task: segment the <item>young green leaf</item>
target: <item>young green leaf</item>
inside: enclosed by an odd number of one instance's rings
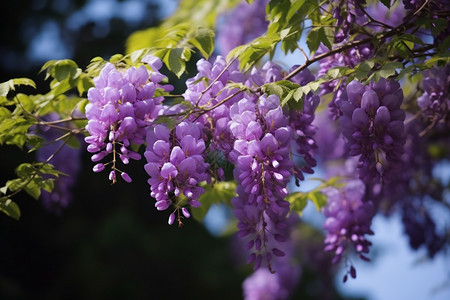
[[[290,194],[286,197],[286,202],[287,200],[290,204],[290,208],[294,211],[301,215],[304,209],[307,205],[308,198],[308,194],[306,193],[299,192],[295,192]]]
[[[169,49],[163,59],[164,62],[170,71],[171,71],[178,77],[180,77],[184,72],[186,68],[186,64],[182,57],[182,56],[184,52],[184,48],[175,48],[173,49]]]
[[[213,30],[209,28],[200,26],[199,25],[192,35],[194,35],[189,39],[189,43],[191,44],[198,49],[205,58],[208,59],[210,55],[211,55],[214,49],[214,40],[215,34]]]
[[[217,204],[224,203],[231,206],[231,199],[236,195],[235,191],[236,187],[236,183],[231,181],[216,182],[213,187],[208,185],[204,186],[205,192],[200,196],[199,200],[202,204],[200,207],[191,209],[192,214],[195,219],[199,221],[202,221],[209,209],[212,204]]]
[[[326,195],[320,191],[313,191],[308,193],[308,197],[313,203],[318,211],[320,212],[323,207],[326,206],[327,202],[327,198],[328,199]]]
[[[19,208],[17,204],[10,199],[9,199],[6,197],[0,197],[0,211],[4,213],[8,216],[16,220],[19,220],[20,218],[21,213]]]

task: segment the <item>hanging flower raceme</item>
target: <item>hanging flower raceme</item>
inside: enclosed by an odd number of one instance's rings
[[[86,106],[86,115],[88,122],[86,129],[90,135],[84,139],[89,144],[87,150],[93,154],[92,161],[99,162],[112,153],[112,158],[109,162],[96,164],[93,169],[95,173],[104,170],[106,165],[111,165],[109,178],[112,182],[116,182],[116,172],[119,172],[124,181],[131,182],[130,176],[116,167],[119,158],[123,164],[128,164],[130,159],[138,160],[142,157],[136,152],[130,149],[131,144],[139,145],[144,143],[146,134],[146,128],[158,115],[162,107],[163,96],[158,96],[161,90],[170,91],[173,87],[169,85],[161,85],[161,80],[166,77],[157,71],[163,64],[155,57],[146,57],[145,61],[153,70],[149,71],[145,65],[136,68],[132,67],[126,70],[117,69],[113,64],[107,63],[98,76],[94,80],[95,87],[88,90],[88,98],[90,103]]]
[[[286,227],[286,218],[289,211],[289,203],[284,199],[288,192],[286,187],[290,179],[293,163],[290,157],[290,143],[292,135],[292,131],[288,125],[287,119],[280,106],[279,98],[275,95],[268,96],[261,96],[257,104],[245,98],[232,106],[230,110],[231,117],[230,126],[232,132],[236,139],[230,157],[235,166],[234,175],[238,183],[237,192],[238,196],[232,199],[235,215],[238,219],[239,236],[248,239],[247,249],[252,252],[247,262],[254,263],[254,268],[256,269],[265,264],[271,270],[272,256],[285,256],[284,252],[280,249],[279,244],[285,242],[286,238],[281,231]]]
[[[207,134],[207,137],[211,138],[210,152],[217,151],[222,153],[227,157],[232,148],[234,140],[228,126],[230,118],[229,108],[234,103],[242,98],[238,88],[230,88],[226,86],[229,81],[237,83],[244,83],[246,76],[238,70],[237,62],[228,66],[223,56],[217,56],[213,63],[207,61],[202,59],[197,62],[197,67],[198,71],[197,75],[191,78],[186,81],[187,89],[183,95],[185,100],[190,102],[193,107],[203,107],[207,110],[202,111],[200,115],[194,114],[188,117],[188,120],[202,123]],[[214,107],[214,109],[209,108]]]
[[[376,83],[372,83],[366,86],[356,81],[349,83],[346,88],[346,99],[340,103],[340,108],[343,114],[340,119],[343,135],[347,141],[347,148],[351,156],[359,156],[359,177],[367,184],[375,184],[388,181],[398,172],[402,170],[402,161],[401,157],[404,152],[405,135],[403,122],[405,118],[405,113],[400,107],[403,100],[403,92],[398,82],[381,79]]]
[[[73,197],[72,190],[76,184],[77,177],[81,167],[81,157],[82,153],[81,148],[63,147],[63,142],[59,138],[64,135],[66,131],[59,129],[46,126],[39,126],[37,129],[38,134],[49,143],[36,151],[36,157],[38,161],[45,162],[50,156],[51,158],[50,163],[57,169],[65,174],[55,180],[53,189],[51,193],[43,189],[41,195],[42,202],[45,208],[52,213],[59,214],[69,205]],[[61,117],[57,114],[54,113],[46,115],[43,119],[46,121],[55,121]],[[67,129],[71,128],[66,123]]]
[[[425,91],[417,100],[418,104],[426,118],[435,123],[447,116],[450,110],[450,64],[443,68],[435,68],[425,71],[424,74],[423,87]]]
[[[303,109],[301,110],[291,110],[289,113],[289,120],[290,126],[293,130],[294,150],[295,156],[300,158],[303,160],[299,164],[300,166],[295,168],[295,175],[299,180],[304,180],[303,173],[311,174],[314,173],[313,168],[318,164],[315,158],[317,147],[316,142],[314,137],[316,133],[317,129],[313,124],[316,109],[320,101],[320,97],[310,92],[306,96],[305,94]],[[314,75],[307,68],[292,78],[292,81],[302,86],[307,84],[315,79]],[[293,66],[290,71],[292,71],[298,66]]]
[[[364,202],[363,199],[365,192],[365,184],[360,180],[353,180],[346,183],[346,186],[342,189],[334,188],[328,188],[324,191],[328,198],[328,203],[323,212],[326,218],[324,225],[327,235],[325,241],[325,250],[334,252],[333,264],[339,262],[342,258],[347,256],[352,246],[363,260],[368,260],[366,255],[369,251],[370,242],[366,239],[365,235],[373,235],[371,228],[371,221],[375,213],[375,210],[372,202]],[[356,277],[356,271],[352,265],[349,272],[352,277]]]
[[[265,8],[269,0],[257,0],[250,4],[245,1],[242,1],[231,11],[225,14],[219,16],[218,21],[217,45],[221,54],[225,55],[230,52],[233,48],[251,41],[265,32],[268,24],[265,17]]]
[[[203,181],[210,182],[210,177],[207,171],[210,165],[204,162],[203,154],[205,150],[205,144],[203,139],[201,138],[202,124],[184,121],[177,125],[175,129],[171,131],[164,125],[160,124],[149,128],[147,136],[147,148],[144,154],[148,163],[145,165],[145,169],[150,177],[148,181],[151,191],[151,195],[156,201],[155,205],[158,210],[165,210],[173,204],[176,211],[169,216],[169,224],[173,223],[175,219],[175,213],[178,213],[178,221],[181,226],[181,219],[180,210],[187,219],[190,215],[185,206],[189,204],[194,207],[198,207],[202,204],[197,200],[204,191],[204,189],[198,185]]]

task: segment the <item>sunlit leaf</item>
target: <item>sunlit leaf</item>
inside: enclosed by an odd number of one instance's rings
[[[17,204],[11,200],[5,197],[0,197],[0,211],[4,213],[8,216],[16,220],[19,220],[20,218],[21,213],[19,208]]]

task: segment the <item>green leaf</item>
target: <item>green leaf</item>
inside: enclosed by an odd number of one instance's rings
[[[17,204],[10,199],[9,199],[5,197],[1,197],[0,200],[0,211],[4,213],[8,216],[16,220],[19,220],[20,218],[21,213],[19,208]]]
[[[295,93],[296,89],[300,88],[300,86],[299,85],[288,80],[281,80],[276,82],[264,84],[262,87],[263,91],[268,94],[274,94],[278,96],[280,99],[282,107],[283,106],[287,103],[288,103],[290,99],[292,99]]]
[[[296,89],[293,95],[293,98],[297,101],[301,100],[303,96],[304,95],[303,90],[302,88],[297,88],[299,89]]]
[[[205,27],[199,26],[195,31],[192,38],[189,41],[190,45],[191,44],[198,49],[205,58],[208,59],[210,55],[211,55],[214,49],[214,40],[215,34],[213,30],[209,28]]]
[[[305,2],[305,0],[296,0],[292,2],[291,1],[291,5],[287,14],[286,19],[288,21],[293,17],[295,13],[297,13],[304,4]]]
[[[194,208],[196,207],[191,207],[191,213],[194,219],[200,222],[203,220],[210,208],[213,203],[211,197],[206,196],[204,199],[199,199],[201,202],[202,203],[200,207]],[[206,192],[202,195],[202,196],[206,194]]]
[[[23,178],[30,177],[36,170],[34,166],[30,163],[22,163],[16,168],[15,172],[18,177]]]
[[[37,185],[36,180],[31,180],[24,188],[25,192],[26,192],[36,200],[38,200],[39,197],[41,193],[41,190],[39,186]]]
[[[250,47],[250,45],[248,44],[244,44],[246,45],[243,45],[236,47],[229,52],[226,57],[227,62],[231,61],[231,60],[240,56],[246,49]]]
[[[19,101],[20,105],[19,104],[20,110],[20,111],[24,110],[24,111],[29,113],[33,111],[34,110],[36,106],[33,100],[28,95],[20,93],[16,95],[16,100]],[[17,114],[17,111],[16,112]]]
[[[76,86],[80,96],[81,96],[86,92],[92,87],[95,86],[91,77],[83,73],[78,79],[77,82]]]
[[[6,97],[8,93],[12,90],[13,91],[15,90],[15,86],[24,85],[31,86],[35,88],[36,88],[36,85],[34,81],[30,79],[26,78],[14,78],[16,79],[11,79],[5,82],[1,83],[0,84],[0,97]]]
[[[59,60],[55,62],[52,66],[50,66],[47,72],[50,72],[51,76],[60,82],[65,80],[67,79],[71,79],[75,78],[78,73],[78,67],[77,65],[74,61],[66,59],[64,60]]]
[[[144,48],[142,49],[137,50],[133,51],[130,55],[130,58],[132,63],[140,62],[142,59],[143,58],[149,53],[149,49]]]
[[[90,102],[88,99],[82,99],[78,102],[77,107],[80,111],[81,113],[85,114],[86,110],[85,107],[86,109],[87,104],[91,103]]]
[[[409,76],[414,72],[412,71],[416,68],[415,67],[414,65],[411,65],[407,67],[402,69],[398,76],[397,75],[396,79],[399,80],[405,77],[405,76]]]
[[[68,141],[67,140],[67,145],[72,148],[79,149],[81,146],[79,139],[74,135],[73,136],[72,135]]]
[[[320,191],[313,191],[308,193],[308,197],[313,203],[318,211],[320,212],[323,207],[326,206],[327,202],[327,198],[328,199],[326,195]]]
[[[231,206],[231,199],[236,195],[235,191],[236,187],[236,183],[231,181],[216,182],[213,187],[209,186],[210,185],[204,186],[205,192],[199,197],[199,201],[203,204],[200,207],[191,209],[192,214],[195,219],[199,221],[202,221],[209,209],[212,204],[217,204],[224,203]]]
[[[397,41],[393,46],[393,47],[398,54],[403,58],[407,58],[412,57],[414,56],[412,52],[413,46],[414,48],[414,43],[410,41],[400,40],[401,41]]]
[[[31,147],[32,148],[28,151],[29,153],[37,149],[41,148],[43,144],[45,141],[46,140],[41,137],[36,135],[30,134],[28,134],[27,137],[27,145]]]
[[[24,85],[34,87],[32,88],[36,88],[36,85],[34,81],[28,78],[16,78],[12,80],[14,81],[13,82],[14,86]]]
[[[9,118],[0,121],[0,144],[15,145],[22,149],[27,140],[27,134],[29,127],[33,124],[29,121],[21,117]]]
[[[17,179],[8,180],[5,185],[10,191],[14,192],[23,188],[25,183],[23,179],[19,178],[15,178]]]
[[[186,66],[185,62],[182,58],[183,52],[184,52],[184,48],[175,48],[173,49],[169,49],[163,59],[164,62],[170,71],[172,71],[178,77],[179,77],[184,73]]]
[[[164,124],[171,130],[175,128],[181,121],[180,121],[175,118],[162,115],[159,115],[153,122],[153,124]]]
[[[375,63],[369,60],[359,64],[355,67],[356,71],[355,78],[359,80],[361,80],[368,76],[368,74],[372,69]]]
[[[307,36],[307,41],[306,41],[311,53],[314,53],[319,47],[321,42],[322,43],[327,47],[327,48],[331,50],[334,42],[334,35],[333,28],[330,26],[324,26],[320,27],[315,27],[311,29]]]
[[[263,87],[262,86],[264,92],[270,95],[274,94],[281,98],[283,97],[284,90],[282,86],[275,83],[266,83],[268,84],[264,84]]]
[[[47,69],[52,68],[53,68],[54,64],[58,61],[56,60],[49,60],[51,61],[47,61],[41,68],[39,72],[40,73]],[[48,71],[47,74],[47,75],[45,79],[47,79],[50,74],[49,73]],[[97,57],[93,59],[97,59],[100,57]]]
[[[39,172],[43,174],[48,174],[57,177],[59,177],[59,175],[64,175],[66,174],[62,172],[56,169],[55,169],[53,165],[49,163],[45,163],[39,162],[41,163],[34,163],[35,168],[39,168]]]
[[[8,188],[9,187],[5,186],[1,188],[0,189],[0,193],[5,194],[7,193]]]
[[[316,27],[310,30],[307,36],[307,38],[306,42],[311,53],[314,53],[318,48],[320,44],[320,28]]]
[[[450,47],[450,36],[447,36],[438,46],[438,48],[439,52],[446,53]]]
[[[109,60],[111,62],[118,62],[123,59],[124,56],[121,54],[114,54],[116,55],[112,55]]]
[[[63,94],[68,91],[72,88],[71,79],[72,78],[67,78],[61,81],[56,80],[56,79],[51,82],[50,84],[51,90],[49,93],[54,97],[56,97]]]
[[[34,182],[39,189],[39,195],[40,193],[40,189],[42,189],[48,192],[49,192],[53,191],[55,178],[51,178],[45,179],[42,177],[37,177],[31,182]]]
[[[450,54],[448,53],[444,54],[446,55],[435,55],[430,58],[425,62],[424,63],[424,67],[427,68],[431,68],[437,64],[441,63],[445,64],[449,64],[450,62]]]
[[[247,71],[257,63],[263,57],[267,54],[271,53],[275,50],[276,46],[281,40],[279,35],[270,35],[268,36],[264,35],[256,38],[248,44],[237,47],[231,51],[227,56],[227,62],[234,58],[238,58],[240,62],[240,67],[243,72]]]
[[[320,36],[320,40],[330,51],[332,48],[333,43],[334,45],[334,34],[333,27],[329,26],[323,26],[319,32],[320,33],[319,38]]]
[[[306,193],[299,192],[295,192],[290,194],[286,197],[286,199],[290,204],[290,208],[291,210],[296,212],[301,215],[304,209],[307,205],[308,198],[308,194]]]
[[[335,67],[330,69],[329,69],[326,74],[329,79],[334,79],[341,78],[350,74],[353,70],[347,67]]]
[[[382,68],[378,72],[382,78],[387,78],[391,76],[396,75],[396,69],[403,69],[403,64],[399,62],[389,62],[382,66]]]
[[[0,121],[1,121],[5,119],[7,119],[11,117],[11,111],[8,109],[4,107],[0,107]]]

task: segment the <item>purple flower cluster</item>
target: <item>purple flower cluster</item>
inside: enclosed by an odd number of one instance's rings
[[[187,89],[183,96],[190,102],[192,107],[198,107],[201,113],[193,113],[186,119],[203,124],[203,136],[210,137],[209,147],[204,153],[220,151],[228,161],[234,165],[234,176],[238,183],[237,192],[238,196],[232,199],[235,214],[238,219],[239,235],[247,240],[247,248],[250,252],[249,263],[253,262],[256,270],[262,265],[272,266],[272,260],[285,255],[282,245],[287,238],[282,232],[286,226],[286,220],[290,204],[284,199],[288,192],[286,188],[292,174],[303,180],[302,172],[312,173],[312,169],[316,164],[314,157],[315,143],[313,137],[316,129],[311,124],[314,119],[314,113],[319,101],[318,97],[311,94],[306,97],[303,111],[294,112],[290,115],[281,108],[279,99],[275,94],[270,96],[241,92],[237,88],[227,87],[229,81],[246,85],[250,88],[259,87],[268,82],[274,82],[282,79],[282,70],[280,66],[271,62],[266,63],[261,69],[253,68],[248,76],[242,74],[234,64],[227,66],[224,59],[218,55],[213,64],[201,59],[197,64],[198,74],[187,81]],[[293,82],[303,85],[315,79],[308,69],[293,78]],[[302,167],[296,167],[292,159],[292,154],[303,159]],[[223,174],[217,166],[210,165],[211,172],[218,169]],[[187,108],[178,108],[179,112]]]
[[[445,133],[442,137],[439,133],[440,126],[434,128],[435,136],[431,137],[427,136],[421,136],[422,129],[429,126],[423,119],[417,118],[412,120],[405,126],[406,132],[405,153],[403,156],[403,162],[404,166],[401,173],[396,176],[395,180],[391,180],[388,184],[383,187],[383,192],[380,196],[383,202],[380,206],[383,208],[384,212],[389,214],[396,209],[401,213],[405,231],[409,238],[411,249],[417,249],[423,246],[427,249],[429,257],[433,257],[437,253],[444,248],[445,242],[445,234],[440,229],[433,217],[431,208],[438,203],[444,198],[445,185],[439,184],[439,180],[433,170],[439,161],[429,152],[429,145],[437,143],[449,149],[449,142]],[[433,199],[438,200],[432,205],[428,205],[427,201]]]
[[[373,50],[371,44],[364,44],[352,48],[348,50],[337,53],[321,60],[318,73],[318,77],[324,76],[331,68],[338,67],[346,67],[353,68],[358,64],[372,57],[373,55]],[[345,97],[345,86],[346,88],[345,80],[336,79],[323,83],[321,87],[320,95],[325,95],[329,93],[333,93],[333,97],[329,104],[330,114],[333,120],[337,119],[341,116],[341,112],[339,109],[339,104]],[[327,48],[322,45],[319,52],[325,52]]]
[[[323,110],[316,114],[313,124],[317,129],[316,133],[314,137],[317,145],[317,154],[320,160],[327,162],[332,161],[346,157],[345,152],[345,142],[340,132],[340,128],[336,121],[331,120],[327,110]],[[329,168],[327,165],[326,172]]]
[[[406,13],[405,8],[401,5],[395,5],[395,3],[389,8],[388,8],[380,2],[375,1],[367,7],[366,12],[374,19],[378,21],[378,22],[373,22],[371,27],[375,30],[384,29],[386,25],[393,27],[397,27],[402,23]],[[379,22],[383,24],[377,23]]]
[[[428,209],[424,206],[423,201],[415,201],[409,198],[410,201],[402,201],[401,209],[402,213],[402,221],[404,225],[405,231],[409,238],[409,242],[412,249],[416,250],[423,246],[427,247],[428,255],[431,258],[445,246],[445,237],[438,233],[437,226]]]
[[[217,45],[220,52],[225,55],[231,50],[236,47],[251,41],[255,38],[263,34],[267,29],[268,22],[265,19],[265,8],[269,0],[256,0],[251,4],[243,1],[229,13],[225,14],[218,19],[219,26],[217,38]]]
[[[245,75],[240,72],[237,64],[233,64],[227,68],[226,60],[221,56],[217,56],[213,64],[203,59],[199,60],[197,64],[198,73],[195,77],[191,78],[186,81],[187,89],[183,95],[185,100],[190,102],[192,106],[217,106],[216,108],[204,113],[200,116],[194,115],[189,116],[189,120],[201,122],[206,128],[210,128],[211,146],[211,151],[221,151],[226,157],[231,150],[234,141],[228,125],[230,118],[229,108],[234,103],[243,97],[240,94],[233,96],[238,90],[237,88],[229,88],[225,86],[230,81],[237,83],[244,83],[246,79]]]
[[[300,275],[300,267],[287,264],[277,267],[277,273],[272,273],[266,268],[261,268],[257,270],[243,282],[244,298],[246,300],[261,300],[259,299],[277,300],[288,299],[292,292],[292,288],[299,279]]]
[[[43,203],[46,209],[57,214],[61,212],[61,210],[67,207],[70,203],[72,199],[72,189],[75,187],[77,175],[79,172],[81,164],[81,152],[79,148],[63,147],[59,152],[55,154],[51,162],[52,165],[58,170],[68,175],[61,175],[55,182],[54,187],[51,193],[43,190],[41,195]],[[41,161],[47,159],[60,145],[60,143],[56,143],[46,148],[41,148],[38,154],[38,157],[42,157]]]
[[[418,104],[426,118],[432,122],[436,122],[446,117],[450,110],[450,65],[447,65],[443,68],[434,68],[423,73],[425,77],[422,83],[423,84],[424,92],[418,99]]]
[[[450,34],[450,16],[448,12],[450,11],[450,0],[403,0],[404,7],[409,13],[408,17],[425,17],[430,20],[434,29],[429,32],[434,38],[435,45],[441,44]],[[434,21],[439,19],[439,21],[434,22]],[[443,25],[442,22],[446,22]]]
[[[287,185],[290,179],[293,163],[290,157],[290,142],[292,135],[292,131],[280,106],[279,98],[274,94],[268,97],[261,96],[257,104],[245,98],[234,104],[230,109],[231,121],[229,126],[236,139],[233,150],[230,154],[231,161],[235,164],[234,176],[238,183],[237,192],[238,196],[232,199],[235,215],[238,219],[239,236],[248,239],[247,249],[252,251],[248,261],[250,263],[254,262],[254,269],[258,268],[263,264],[271,267],[272,256],[285,256],[284,252],[278,248],[279,244],[284,242],[287,237],[281,232],[286,226],[286,217],[289,211],[289,203],[283,199],[288,194]]]
[[[334,39],[335,43],[339,43],[343,41],[348,38],[351,29],[354,23],[358,23],[360,24],[367,19],[362,11],[359,6],[365,6],[367,0],[347,0],[343,1],[331,1],[331,7],[333,10],[333,17],[337,20],[336,23],[337,28]],[[333,6],[336,5],[336,7]]]
[[[169,224],[173,223],[175,219],[175,213],[178,213],[178,219],[180,225],[181,223],[179,209],[187,219],[190,215],[184,206],[188,204],[194,207],[200,206],[198,198],[205,190],[198,184],[204,181],[210,182],[210,177],[207,172],[209,164],[205,163],[203,156],[205,149],[205,142],[201,137],[202,125],[199,123],[192,123],[187,121],[183,121],[172,131],[165,126],[161,124],[149,128],[147,136],[147,147],[144,155],[148,163],[145,165],[145,169],[150,177],[148,180],[151,190],[151,195],[156,201],[155,207],[159,210],[166,210],[170,205],[174,204],[176,208],[175,212],[169,216]]]
[[[203,60],[197,62],[198,75],[187,80],[187,90],[183,95],[188,104],[183,103],[165,108],[164,114],[177,114],[179,123],[174,130],[169,130],[164,123],[151,127],[147,134],[146,170],[150,177],[151,194],[156,200],[156,207],[160,210],[165,210],[171,205],[175,205],[175,212],[170,215],[168,223],[173,224],[176,212],[180,223],[181,213],[188,212],[185,208],[187,204],[194,206],[200,206],[199,197],[204,191],[198,184],[203,181],[223,180],[224,172],[218,162],[210,158],[219,153],[224,160],[234,165],[233,173],[238,185],[236,190],[237,196],[232,199],[235,215],[238,219],[239,236],[247,240],[247,248],[251,253],[248,261],[257,269],[262,265],[272,268],[272,261],[278,257],[284,257],[283,244],[287,239],[285,232],[290,203],[284,200],[288,193],[287,186],[292,174],[303,180],[302,172],[312,173],[312,168],[316,164],[313,154],[315,147],[314,139],[315,127],[311,125],[319,100],[318,96],[308,95],[305,101],[304,110],[290,115],[281,107],[278,96],[243,91],[228,83],[232,82],[252,88],[282,79],[282,68],[271,62],[265,64],[261,69],[253,68],[248,76],[238,70],[237,64],[227,65],[223,57],[218,56],[213,63]],[[300,84],[306,84],[315,78],[306,70],[292,79]],[[302,168],[295,167],[292,157],[294,153],[303,158]]]
[[[90,102],[86,107],[86,115],[88,122],[86,129],[90,135],[84,139],[89,144],[87,150],[91,153],[95,153],[92,157],[92,161],[99,162],[112,152],[113,159],[107,163],[99,163],[94,166],[94,172],[101,172],[107,164],[112,164],[109,179],[116,183],[116,171],[120,172],[123,179],[128,182],[132,182],[130,176],[126,173],[118,170],[116,166],[117,156],[124,164],[128,164],[130,159],[138,160],[142,157],[136,152],[130,149],[131,143],[138,145],[145,143],[146,128],[156,117],[159,113],[163,97],[158,95],[157,89],[162,89],[168,91],[172,89],[170,85],[163,86],[159,83],[166,77],[157,71],[162,65],[160,60],[149,56],[145,60],[152,69],[150,73],[144,64],[137,69],[133,67],[126,70],[118,70],[112,63],[107,63],[98,76],[94,80],[95,87],[88,90],[88,98]]]
[[[42,189],[41,199],[45,208],[52,213],[58,214],[69,205],[72,199],[72,190],[76,183],[77,176],[80,170],[81,160],[81,149],[65,146],[61,147],[64,141],[56,141],[59,137],[65,134],[65,132],[61,130],[49,127],[40,127],[39,135],[49,142],[46,146],[39,148],[36,152],[36,159],[42,162],[46,161],[52,154],[53,156],[50,162],[56,169],[67,175],[61,175],[58,179],[54,181],[54,187],[51,193]],[[60,117],[56,114],[51,114],[42,118],[48,121],[58,120]]]
[[[250,87],[257,87],[261,86],[266,83],[273,82],[277,81],[282,79],[282,68],[278,65],[270,61],[267,61],[260,70],[255,68],[252,69],[248,79],[246,85]]]
[[[347,255],[352,246],[363,260],[369,260],[365,255],[369,252],[369,247],[371,244],[365,237],[365,235],[372,235],[371,226],[371,221],[375,213],[374,205],[370,202],[364,202],[363,198],[365,194],[365,184],[360,180],[352,180],[346,183],[344,189],[332,188],[327,188],[324,192],[328,197],[328,203],[323,211],[326,218],[324,225],[327,235],[325,241],[325,250],[334,252],[333,264],[339,262],[342,257]],[[351,267],[350,274],[354,277],[355,270]]]
[[[340,121],[343,136],[347,139],[347,147],[351,156],[359,156],[359,176],[366,184],[374,184],[388,181],[402,168],[401,157],[404,152],[403,146],[405,141],[404,126],[405,113],[400,107],[403,100],[403,93],[397,81],[381,79],[376,83],[371,83],[367,87],[356,81],[349,83],[346,88],[346,99],[339,103],[342,114]]]
[[[320,96],[310,93],[305,96],[304,101],[303,110],[291,110],[289,113],[289,119],[290,127],[293,128],[293,140],[296,146],[294,151],[297,157],[304,160],[300,163],[301,167],[296,167],[295,174],[300,180],[304,180],[303,173],[311,174],[314,172],[313,169],[317,164],[315,157],[317,153],[317,145],[314,137],[316,133],[317,129],[313,124],[316,109],[320,101]],[[314,80],[314,76],[307,68],[292,78],[292,81],[302,86]],[[291,71],[295,69],[297,66],[292,66]]]
[[[301,274],[301,267],[295,258],[296,248],[290,236],[292,231],[298,223],[299,219],[297,215],[291,214],[287,220],[287,227],[283,230],[283,234],[289,239],[282,244],[282,250],[286,255],[282,257],[273,257],[273,265],[276,270],[275,274],[266,268],[259,268],[243,282],[244,299],[247,300],[270,299],[286,299],[288,298],[299,281]]]

